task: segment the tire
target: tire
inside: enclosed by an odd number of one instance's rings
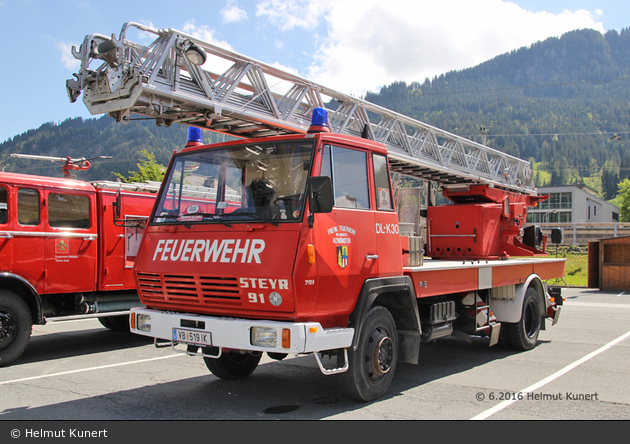
[[[511,346],[517,350],[529,350],[535,347],[538,339],[542,321],[539,295],[535,288],[529,287],[526,292],[523,303],[521,318],[519,322],[508,325],[508,331]]]
[[[394,376],[398,355],[398,342],[396,326],[392,316],[386,308],[378,306],[371,309],[363,322],[357,349],[348,348],[349,369],[340,375],[341,379],[341,389],[352,399],[361,402],[368,402],[382,397],[387,391]]]
[[[13,292],[5,291],[0,291],[0,367],[8,365],[14,361],[23,353],[27,346],[32,332],[32,317],[27,305],[23,299]]]
[[[243,354],[236,352],[224,353],[218,358],[210,358],[204,357],[204,361],[209,371],[216,376],[222,379],[229,380],[233,380],[245,378],[252,374],[259,364],[262,354],[255,355],[248,353]]]
[[[507,323],[503,323],[502,322],[501,327],[499,334],[499,338],[497,344],[500,348],[505,349],[512,349],[511,340],[510,341],[509,330],[509,325],[511,325]]]
[[[115,331],[126,332],[130,332],[129,321],[129,315],[116,315],[118,316],[99,317],[99,322],[105,327],[111,330]]]

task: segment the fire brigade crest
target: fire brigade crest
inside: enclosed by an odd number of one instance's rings
[[[55,253],[58,254],[63,254],[68,253],[69,246],[68,244],[68,240],[66,239],[58,239],[56,240],[55,249]]]
[[[337,260],[338,264],[341,268],[345,268],[348,264],[348,257],[349,259],[348,251],[348,247],[346,246],[337,246]]]

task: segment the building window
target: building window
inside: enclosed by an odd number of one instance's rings
[[[542,209],[572,209],[572,192],[564,192],[562,193],[550,193],[550,197],[545,201],[540,203],[539,208]]]

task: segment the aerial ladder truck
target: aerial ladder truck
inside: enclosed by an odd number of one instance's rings
[[[322,373],[338,377],[345,392],[354,400],[369,401],[383,396],[390,386],[397,362],[418,363],[421,344],[450,336],[487,338],[489,343],[526,351],[534,347],[547,319],[557,323],[562,303],[560,290],[546,283],[564,276],[564,260],[546,257],[546,238],[537,226],[525,227],[527,208],[547,198],[536,193],[530,163],[362,100],[338,92],[173,29],[155,29],[136,23],[125,23],[118,37],[91,33],[73,53],[82,67],[66,85],[71,102],[83,92],[83,101],[92,114],[106,113],[124,124],[136,115],[154,119],[158,125],[184,124],[190,126],[187,146],[174,152],[139,249],[134,271],[143,308],[131,309],[130,329],[182,352],[203,357],[208,369],[219,378],[234,379],[250,376],[264,353],[277,360],[292,354],[313,354]],[[432,184],[424,198],[428,205],[414,212],[417,220],[402,222],[394,199],[406,189],[393,186],[392,176],[401,184],[415,180]],[[204,146],[200,134],[203,129],[233,136],[231,140]],[[126,34],[133,28],[156,36],[149,46],[131,41]],[[433,206],[436,187],[451,204]]]

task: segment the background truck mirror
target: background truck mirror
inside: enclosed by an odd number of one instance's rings
[[[331,178],[327,176],[318,176],[308,178],[309,202],[309,209],[311,213],[328,213],[332,211],[333,202],[332,193],[332,185]]]
[[[114,203],[112,203],[112,205],[114,212],[114,219],[116,220],[120,219],[121,211],[121,194],[119,190],[116,195],[116,199]]]

